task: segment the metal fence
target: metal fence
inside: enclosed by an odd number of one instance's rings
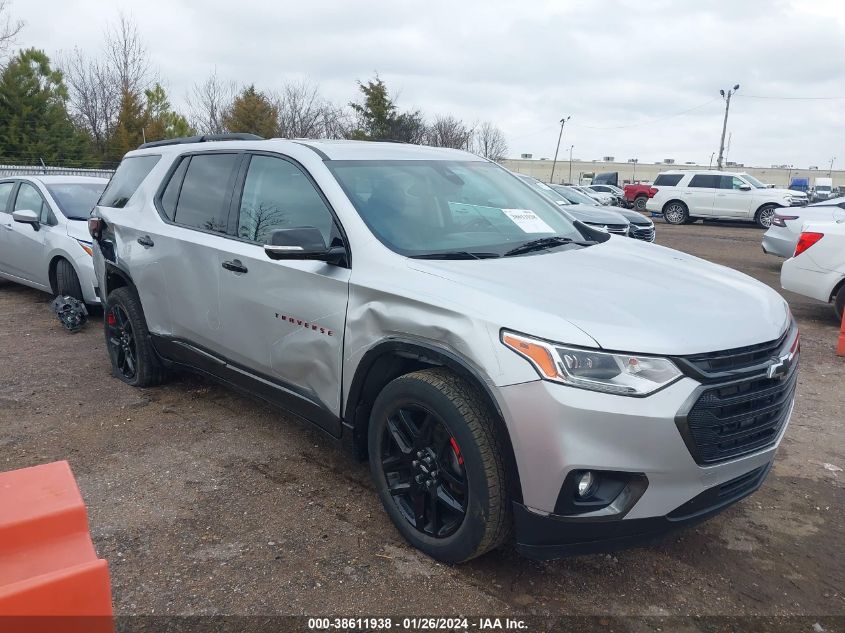
[[[8,176],[29,175],[55,175],[78,176],[87,176],[109,178],[113,175],[114,170],[102,169],[89,169],[66,167],[42,166],[0,165],[0,177]]]

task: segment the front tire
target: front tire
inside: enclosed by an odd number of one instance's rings
[[[767,229],[771,227],[772,221],[778,207],[777,205],[764,205],[755,213],[755,222],[759,227]]]
[[[510,536],[511,516],[502,448],[495,431],[493,414],[475,387],[444,368],[419,371],[396,378],[383,389],[374,403],[368,431],[368,444],[371,473],[382,504],[396,527],[409,543],[435,559],[447,563],[463,562],[481,555],[503,544]]]
[[[56,265],[55,273],[56,289],[56,294],[60,296],[69,296],[80,301],[84,301],[80,282],[76,273],[73,267],[67,259],[59,259]]]
[[[665,222],[675,225],[685,224],[689,219],[689,212],[687,207],[683,202],[677,201],[671,201],[663,207],[663,214]]]
[[[135,292],[127,287],[121,287],[109,293],[104,311],[104,328],[106,343],[114,375],[127,384],[137,387],[148,387],[158,385],[164,381],[165,371],[153,349],[140,301]]]

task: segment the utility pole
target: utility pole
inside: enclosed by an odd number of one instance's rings
[[[632,158],[633,168],[632,179],[632,183],[636,183],[636,168],[638,161],[638,159],[634,158],[633,160]]]
[[[568,181],[570,185],[572,182],[572,164],[573,156],[572,151],[573,153],[574,144],[572,144],[569,149],[569,176]]]
[[[561,127],[557,144],[551,175],[550,182],[553,183],[554,177],[555,168],[557,159],[564,126],[566,121],[568,121],[571,117],[571,115],[560,120]]]
[[[835,156],[833,157],[832,157],[830,161],[830,165],[828,174],[828,178],[832,176],[832,170],[833,164],[836,158]]]
[[[708,165],[708,169],[711,169],[712,167],[713,157],[715,156],[715,152],[711,152],[711,155],[710,160]]]
[[[720,90],[720,94],[726,100],[726,106],[721,137],[720,148],[717,163],[717,169],[722,171],[723,163],[723,158],[725,143],[725,138],[730,104],[731,98],[739,88],[739,84],[736,84],[733,88],[728,90],[726,94],[725,90]]]

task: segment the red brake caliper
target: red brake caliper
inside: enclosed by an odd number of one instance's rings
[[[116,324],[116,318],[113,312],[109,311],[106,318],[108,326],[115,326]]]
[[[450,440],[451,446],[457,458],[460,465],[463,465],[464,461],[459,446],[453,436]]]

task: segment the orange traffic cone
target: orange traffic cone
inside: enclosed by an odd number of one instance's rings
[[[12,633],[19,631],[65,633],[80,631],[103,633],[113,633],[112,606],[107,562],[97,558],[89,532],[86,509],[68,463],[61,461],[0,474],[0,630]]]
[[[845,311],[843,311],[843,317],[838,343],[837,354],[840,356],[845,356]]]

